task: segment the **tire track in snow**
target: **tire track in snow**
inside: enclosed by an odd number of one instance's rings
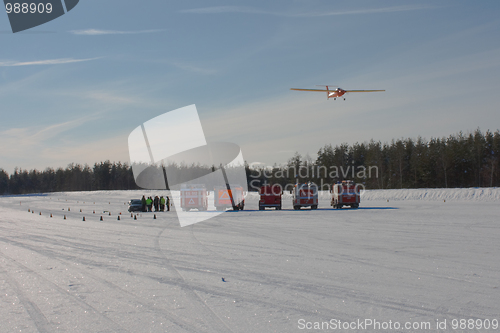
[[[6,282],[13,288],[16,295],[25,310],[33,321],[37,329],[41,333],[49,333],[53,332],[53,328],[45,316],[35,303],[30,300],[30,299],[22,289],[17,280],[8,273],[4,268],[0,268],[0,276],[3,276]]]
[[[128,296],[127,300],[132,300],[143,307],[155,312],[160,312],[167,319],[181,328],[188,332],[196,333],[200,331],[200,327],[195,326],[191,323],[173,314],[167,310],[151,304],[146,300],[124,289],[110,281],[102,278],[81,267],[72,265],[71,269],[81,272],[87,277],[89,277],[99,283],[108,287],[108,289],[113,290]],[[59,258],[53,255],[49,255],[43,252],[38,251],[32,248],[28,248],[32,251],[49,259],[57,261],[65,265],[74,264],[74,261],[67,260]],[[21,246],[21,244],[15,244],[9,243],[14,246]],[[125,271],[116,270],[111,270],[123,273]]]
[[[349,318],[347,314],[338,311],[330,308],[313,300],[310,298],[300,294],[295,294],[298,296],[312,304],[316,306],[316,310],[321,310],[335,313],[335,315],[338,319],[345,320]],[[218,252],[210,248],[204,244],[198,239],[194,233],[194,225],[190,225],[191,234],[192,238],[205,250],[212,253],[218,257],[222,257],[227,259],[229,262],[229,258]],[[300,305],[294,304],[286,307],[288,310],[292,310],[301,313],[309,315],[316,314],[311,311],[305,311],[297,307]],[[255,304],[265,304],[269,306],[275,306],[275,303],[264,302],[260,299],[257,303],[255,299],[247,298],[244,300],[252,302]],[[232,261],[232,265],[239,267],[239,272],[246,272],[248,267],[245,267],[240,263],[236,261]],[[277,281],[271,282],[270,278],[263,279],[259,280],[263,284],[270,286],[275,286]],[[244,274],[238,278],[245,281],[250,282],[256,282],[248,279],[248,274]],[[298,292],[300,290],[295,290]],[[283,307],[283,303],[281,306]]]
[[[90,313],[94,313],[100,317],[108,324],[108,328],[115,332],[127,332],[131,333],[130,331],[122,327],[117,323],[86,302],[62,288],[55,283],[46,278],[42,275],[33,270],[17,261],[4,253],[0,252],[0,256],[1,256],[8,261],[17,266],[21,269],[39,278],[44,281],[49,285],[56,291],[70,299],[76,304]],[[40,319],[39,315],[35,314],[37,320],[41,320]],[[28,305],[30,302],[34,305],[35,304],[28,300]],[[45,332],[52,332],[52,330],[48,330]]]
[[[155,247],[160,254],[164,259],[166,264],[170,267],[172,271],[177,274],[187,288],[183,288],[183,289],[187,296],[193,300],[192,305],[194,306],[197,313],[204,313],[209,315],[203,316],[203,320],[207,323],[210,328],[214,329],[214,331],[219,333],[228,332],[234,332],[216,313],[203,299],[194,288],[191,287],[184,277],[175,266],[171,263],[169,258],[161,248],[160,244],[160,240],[161,236],[165,230],[168,230],[166,225],[158,234],[155,239]]]
[[[351,294],[351,288],[346,288],[335,286],[331,286],[331,295],[340,295],[341,298],[348,297],[362,304],[377,308],[383,308],[412,313],[419,313],[423,315],[440,315],[444,318],[449,317],[450,319],[462,317],[464,315],[460,313],[454,313],[446,311],[438,311],[441,309],[424,308],[421,306],[413,305],[390,299],[382,299],[371,296],[368,294],[358,292],[355,296]],[[291,244],[267,235],[263,232],[262,234],[251,231],[239,224],[233,224],[230,229],[245,235],[250,234],[260,238],[266,238],[272,242],[287,246]],[[365,260],[345,255],[341,255],[343,261],[347,263],[354,262],[366,265],[384,268],[390,270],[394,270],[407,271],[398,267],[371,263]],[[308,286],[314,287],[309,283],[301,281],[300,288],[295,285],[290,285],[289,287],[299,292],[306,292],[308,295],[315,292],[314,289],[307,290]],[[472,281],[437,275],[425,272],[418,271],[419,274],[426,275],[436,278],[446,279],[452,281],[472,283]],[[313,248],[297,244],[293,244],[293,248],[299,248],[325,256],[324,252]],[[473,316],[469,316],[474,319],[480,319]],[[272,278],[268,275],[267,279]],[[486,285],[482,283],[475,284]],[[323,294],[317,294],[318,297]],[[336,255],[335,259],[339,259]]]
[[[65,236],[52,234],[53,229],[47,229],[48,225],[54,227],[54,223],[47,223],[41,228],[37,223],[37,229],[32,233],[24,232],[20,234],[15,233],[14,237],[20,239],[17,241],[10,236],[0,237],[0,242],[31,251],[50,260],[54,260],[63,264],[67,267],[69,263],[72,269],[80,272],[101,284],[107,286],[107,289],[117,291],[127,296],[127,301],[130,301],[132,296],[132,301],[154,312],[161,312],[163,317],[184,330],[188,332],[196,333],[202,330],[200,326],[196,326],[191,322],[187,321],[165,309],[154,305],[140,297],[123,289],[111,282],[101,278],[82,267],[73,265],[76,262],[86,265],[92,265],[92,263],[86,261],[75,255],[70,256],[63,251],[66,248],[58,249],[48,248],[46,245],[71,246],[71,249],[78,250],[79,253],[91,250],[89,254],[93,255],[97,253],[109,253],[105,248],[93,249],[94,245],[87,243],[88,239],[83,239],[76,237],[69,238]],[[128,273],[118,268],[108,268],[106,269],[120,273]],[[51,238],[41,235],[41,230],[45,233],[50,234]],[[135,259],[143,262],[149,259],[141,257]],[[70,224],[72,229],[81,228],[77,225]],[[35,244],[28,244],[25,240],[35,241]],[[57,223],[56,225],[68,226],[65,223]],[[154,227],[158,230],[158,224]],[[9,228],[4,231],[11,231]],[[41,245],[36,246],[37,242]],[[152,277],[145,276],[147,279]],[[158,280],[153,277],[152,280]]]

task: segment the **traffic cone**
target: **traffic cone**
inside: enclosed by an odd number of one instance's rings
[[[100,219],[100,221],[103,221],[103,216],[101,216]]]
[[[66,220],[66,216],[65,214],[63,219]]]
[[[83,220],[81,221],[86,221],[85,218],[85,216],[83,216]]]
[[[30,212],[30,209],[28,209],[28,212]]]
[[[40,213],[39,211],[39,215],[42,215],[41,211]]]
[[[118,214],[117,220],[120,220],[120,216]]]
[[[33,209],[32,214],[34,214],[34,210]]]
[[[80,209],[80,212],[82,212],[82,209]]]
[[[109,216],[111,216],[111,212],[109,212]]]
[[[95,214],[95,210],[94,209],[93,214]]]
[[[135,215],[134,218],[134,220],[137,220],[137,215]]]
[[[68,211],[70,211],[70,207],[68,207]]]
[[[154,214],[154,219],[156,219],[156,214]]]
[[[53,216],[51,212],[50,216],[52,219]]]
[[[131,213],[131,217],[133,217],[133,213]]]

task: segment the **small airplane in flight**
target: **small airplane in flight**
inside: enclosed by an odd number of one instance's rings
[[[307,89],[291,88],[290,90],[304,91],[321,92],[326,92],[327,96],[327,99],[333,98],[335,101],[337,97],[341,97],[347,93],[356,92],[382,92],[386,90],[345,90],[339,87],[335,89],[331,90],[327,84],[326,86],[326,90],[322,89]],[[345,96],[344,99],[345,101]]]

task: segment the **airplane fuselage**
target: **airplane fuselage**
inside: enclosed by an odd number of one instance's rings
[[[327,99],[341,97],[347,93],[362,92],[381,92],[386,90],[345,90],[341,88],[339,88],[332,90],[329,89],[329,86],[325,86],[327,90],[321,89],[309,89],[295,88],[291,88],[291,90],[305,91],[320,92],[326,92],[327,94]],[[344,99],[345,101],[345,96]]]
[[[329,92],[328,94],[328,98],[335,98],[343,96],[346,92],[346,91],[340,88],[338,88],[333,92]]]

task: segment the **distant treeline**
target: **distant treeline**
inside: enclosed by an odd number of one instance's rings
[[[0,169],[0,194],[16,194],[39,193],[66,191],[120,190],[137,189],[131,167],[126,164],[104,161],[106,162],[95,163],[92,168],[88,165],[72,164],[68,165],[65,169],[59,168],[55,170],[52,168],[48,168],[43,171],[31,170],[30,171],[17,169],[10,176],[2,169]]]
[[[482,133],[479,129],[473,133],[465,134],[461,132],[446,138],[433,138],[429,141],[420,138],[392,140],[391,144],[372,141],[350,145],[344,144],[335,146],[326,145],[318,151],[317,158],[303,157],[297,153],[288,162],[286,166],[276,166],[264,175],[262,169],[256,178],[273,183],[287,184],[291,182],[310,180],[321,186],[339,180],[350,179],[363,184],[369,189],[424,188],[500,187],[500,131]]]
[[[363,143],[332,145],[326,145],[318,151],[316,159],[296,153],[285,165],[275,165],[271,167],[246,168],[249,190],[257,190],[262,183],[282,184],[283,188],[298,181],[313,181],[325,190],[329,184],[339,180],[350,179],[363,184],[369,189],[469,187],[500,187],[500,131],[482,133],[479,129],[473,133],[465,134],[461,132],[446,138],[433,138],[428,141],[421,138],[392,140],[391,144],[372,141]],[[65,191],[121,190],[138,189],[134,180],[131,165],[106,161],[97,163],[92,167],[87,165],[71,164],[64,169],[60,168],[56,170],[48,168],[43,171],[15,169],[14,173],[10,175],[0,168],[0,194],[20,194]],[[206,174],[212,171],[213,167],[202,167],[198,166],[178,166],[186,171]]]

